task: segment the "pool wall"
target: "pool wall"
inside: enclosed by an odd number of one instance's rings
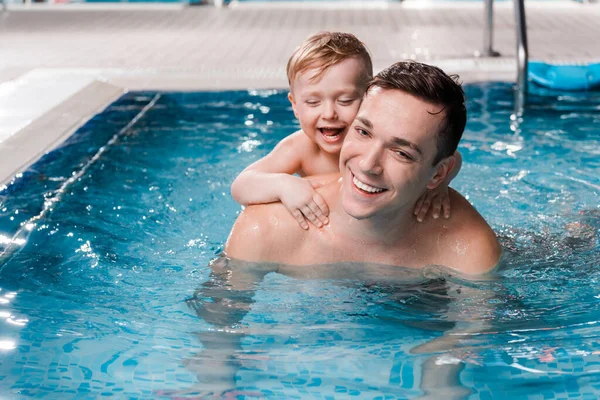
[[[3,161],[0,165],[0,185],[5,185],[18,174],[25,170],[42,156],[63,142],[88,120],[114,101],[126,91],[124,88],[96,80],[82,81],[70,85],[58,80],[52,83],[45,89],[53,92],[44,99],[41,95],[27,95],[27,89],[22,88],[17,81],[14,88],[22,94],[6,108],[8,112],[22,110],[28,110],[26,115],[21,114],[21,123],[16,123],[11,126],[5,126],[4,139],[0,143],[0,157]],[[19,98],[24,102],[33,102],[29,105],[20,104]],[[40,93],[36,88],[36,93]]]

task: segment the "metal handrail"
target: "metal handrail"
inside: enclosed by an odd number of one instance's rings
[[[521,116],[526,103],[527,91],[528,61],[528,48],[526,22],[524,0],[514,0],[515,21],[517,40],[517,68],[518,72],[515,93],[515,112],[517,116]],[[483,48],[481,55],[489,57],[496,57],[501,54],[493,50],[493,0],[484,0],[484,33]]]
[[[525,106],[527,94],[528,60],[528,46],[524,0],[514,0],[515,19],[517,39],[517,63],[518,70],[517,81],[517,85],[515,89],[515,111],[518,117],[522,115]]]
[[[483,56],[492,57],[496,57],[501,55],[493,49],[493,0],[484,0],[484,13],[485,11],[484,20],[485,27],[484,30],[484,42],[482,54]]]

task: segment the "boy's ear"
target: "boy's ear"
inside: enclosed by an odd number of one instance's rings
[[[436,171],[433,177],[432,177],[427,185],[427,189],[434,189],[440,185],[441,183],[445,181],[452,171],[456,163],[456,159],[454,155],[452,155],[440,161],[436,167],[435,166]]]
[[[288,99],[290,102],[292,106],[294,114],[296,117],[297,119],[298,117],[296,109],[296,103],[291,92],[291,90],[288,94]]]

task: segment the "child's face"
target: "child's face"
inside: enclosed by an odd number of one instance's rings
[[[355,58],[349,58],[327,69],[319,79],[310,79],[320,72],[316,67],[298,74],[295,78],[289,96],[295,115],[298,119],[305,134],[323,150],[332,154],[339,154],[344,138],[358,111],[362,100],[365,88],[363,73],[364,68],[361,62]]]

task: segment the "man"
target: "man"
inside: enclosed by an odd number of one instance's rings
[[[458,192],[451,190],[452,216],[447,219],[432,218],[420,224],[413,213],[417,200],[428,189],[434,188],[443,182],[455,163],[454,153],[466,124],[464,94],[460,85],[438,68],[414,62],[399,62],[379,73],[369,85],[358,114],[343,144],[340,157],[340,179],[327,182],[318,190],[330,207],[329,224],[323,228],[302,230],[280,203],[250,206],[240,215],[233,228],[225,248],[226,256],[235,259],[293,265],[323,264],[343,261],[364,262],[419,268],[429,265],[444,265],[464,275],[478,275],[493,269],[499,261],[501,250],[495,235],[487,223]],[[316,182],[326,182],[328,178],[316,178]]]
[[[429,265],[445,265],[464,275],[480,275],[494,268],[500,257],[500,247],[493,231],[478,213],[460,194],[451,190],[452,215],[447,219],[435,217],[419,223],[413,211],[421,194],[443,182],[455,162],[454,154],[466,123],[464,95],[460,85],[438,68],[413,62],[400,62],[379,73],[370,84],[357,116],[344,141],[340,156],[340,175],[311,178],[330,208],[329,223],[324,228],[304,230],[280,203],[248,206],[238,218],[224,249],[230,260],[221,258],[211,264],[211,277],[188,303],[203,320],[218,328],[197,332],[204,349],[187,364],[198,371],[198,392],[223,394],[236,387],[235,378],[243,354],[240,340],[251,328],[240,324],[253,302],[254,291],[266,274],[275,271],[293,276],[315,278],[356,278],[376,282],[380,280],[401,284],[421,275],[419,269]],[[462,366],[431,358],[423,364],[420,388],[433,398],[461,398],[469,391],[460,385],[458,378]],[[456,328],[462,335],[445,334],[437,339],[413,348],[413,352],[437,352],[452,349],[465,332],[485,330],[485,321],[481,318],[466,319],[454,318],[462,323]],[[462,287],[458,290],[448,289],[448,297],[486,298],[482,294],[472,295],[474,289]],[[449,321],[461,313],[449,310]]]

